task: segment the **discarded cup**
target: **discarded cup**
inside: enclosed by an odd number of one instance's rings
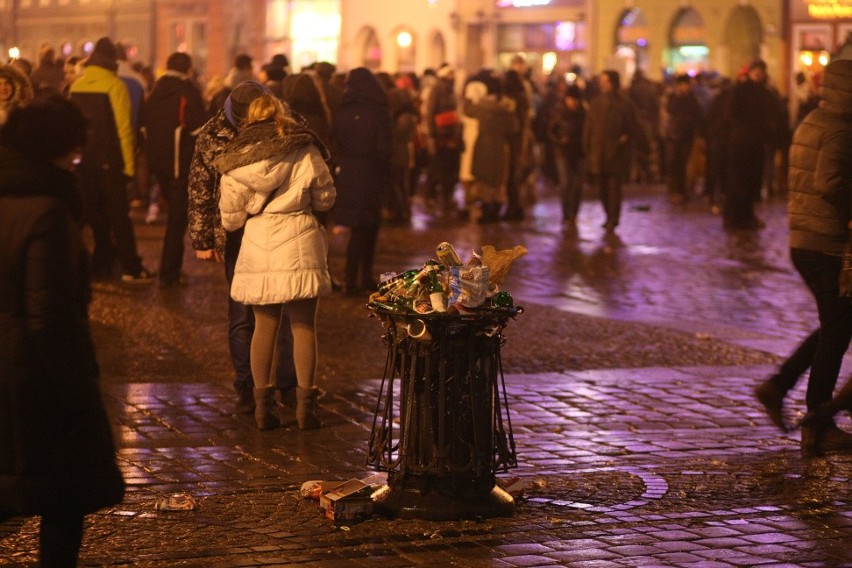
[[[416,319],[406,325],[406,329],[410,337],[414,339],[426,341],[431,340],[431,336],[424,321],[419,319]]]

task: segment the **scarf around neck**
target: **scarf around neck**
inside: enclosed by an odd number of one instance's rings
[[[225,174],[235,169],[270,158],[277,156],[285,156],[308,145],[312,144],[317,147],[325,160],[329,157],[327,148],[314,133],[303,125],[298,125],[287,132],[282,136],[274,122],[264,122],[251,125],[243,130],[231,141],[224,147],[222,152],[214,161],[214,165],[220,173]]]

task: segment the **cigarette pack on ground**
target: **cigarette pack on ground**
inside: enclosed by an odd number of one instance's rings
[[[326,517],[334,521],[359,519],[371,515],[373,508],[372,492],[373,488],[360,480],[352,479],[334,488],[324,491],[320,498],[320,506],[325,512]]]

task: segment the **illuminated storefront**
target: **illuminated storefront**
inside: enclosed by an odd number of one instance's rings
[[[809,77],[820,74],[829,61],[831,54],[852,37],[852,0],[792,0],[790,7],[791,33],[790,44],[791,78],[800,72]]]
[[[625,10],[619,19],[615,33],[615,56],[624,61],[626,73],[632,76],[637,69],[641,69],[644,73],[648,73],[649,61],[649,30],[647,18],[641,9],[634,7]]]
[[[698,11],[693,8],[682,8],[677,13],[672,23],[669,38],[669,60],[668,69],[669,73],[694,75],[708,69],[709,50],[707,44],[707,34],[702,17]]]
[[[492,20],[496,27],[496,58],[498,68],[507,69],[513,57],[519,53],[524,55],[529,65],[537,74],[548,75],[555,71],[563,73],[575,68],[585,68],[588,64],[588,31],[585,16],[586,1],[582,0],[497,0]]]

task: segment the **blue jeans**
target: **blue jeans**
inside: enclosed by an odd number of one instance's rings
[[[233,300],[230,296],[230,288],[243,234],[243,228],[236,231],[227,233],[224,260],[226,276],[229,290],[228,305],[228,333],[230,354],[235,373],[234,387],[237,392],[255,387],[250,362],[251,342],[255,324],[253,311],[251,307]],[[281,389],[293,388],[297,385],[295,368],[293,358],[293,341],[289,322],[282,309],[282,320],[277,337],[278,357],[276,369],[276,386]]]
[[[815,346],[808,346],[808,340],[800,350],[805,357],[809,349],[813,349],[810,374],[806,395],[807,409],[812,410],[831,399],[841,366],[842,360],[852,338],[852,303],[849,298],[840,297],[838,280],[841,268],[841,257],[818,252],[793,248],[790,253],[793,264],[814,296],[816,301],[820,325]]]

